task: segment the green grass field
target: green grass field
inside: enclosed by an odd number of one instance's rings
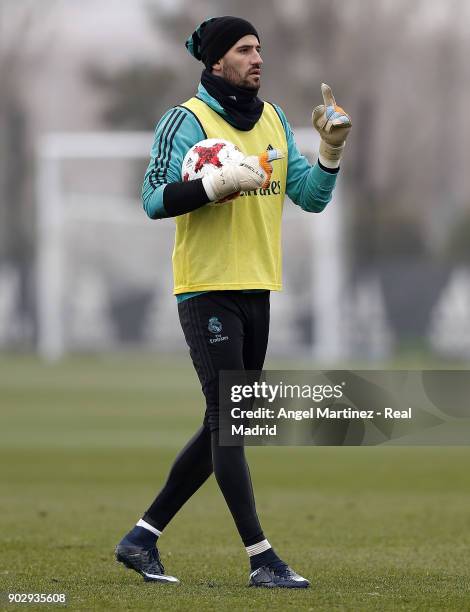
[[[69,610],[139,610],[470,610],[470,448],[382,448],[320,448],[260,447],[247,449],[261,520],[268,538],[295,569],[312,580],[312,589],[296,592],[247,589],[248,562],[231,518],[213,478],[187,504],[159,540],[162,557],[168,572],[181,578],[178,586],[145,584],[138,575],[113,562],[113,547],[151,502],[179,448],[198,426],[202,416],[202,395],[188,359],[128,357],[117,358],[78,358],[48,367],[29,357],[0,358],[0,449],[1,469],[0,530],[1,548],[0,591],[22,593],[67,593]],[[24,608],[4,603],[2,609]],[[28,609],[58,608],[28,605]]]

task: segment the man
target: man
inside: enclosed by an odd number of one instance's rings
[[[250,476],[243,446],[219,446],[218,375],[220,370],[262,370],[268,341],[270,290],[281,290],[281,259],[280,230],[282,209],[285,193],[307,212],[321,212],[330,200],[346,138],[351,125],[349,117],[335,102],[329,86],[322,85],[324,104],[316,107],[311,118],[322,139],[318,162],[312,167],[296,148],[291,129],[281,109],[258,98],[263,61],[260,54],[260,38],[253,25],[242,19],[228,16],[206,20],[185,43],[189,53],[205,64],[197,95],[186,102],[169,110],[157,125],[154,144],[142,191],[143,207],[152,219],[175,217],[176,231],[173,259],[174,285],[181,325],[205,396],[206,408],[203,424],[179,454],[162,489],[146,512],[116,548],[116,559],[141,574],[146,581],[177,583],[177,579],[165,574],[156,546],[157,539],[171,519],[213,472],[230,510],[250,560],[251,570],[249,582],[251,586],[301,588],[309,586],[309,581],[295,573],[275,552],[263,533],[256,511]],[[187,182],[180,180],[183,157],[193,145],[206,138],[220,138],[231,141],[248,156],[240,163],[217,168],[205,178]],[[259,153],[273,150],[287,152],[281,160],[276,152],[273,166]],[[223,342],[210,341],[223,326]],[[225,203],[219,202],[239,193],[238,197]]]

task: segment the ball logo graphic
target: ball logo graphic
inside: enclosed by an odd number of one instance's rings
[[[222,330],[222,324],[217,317],[212,317],[209,319],[208,326],[208,330],[212,333],[217,334],[221,332]]]
[[[194,169],[196,173],[201,172],[204,166],[210,164],[218,168],[223,166],[219,156],[220,151],[226,146],[224,143],[219,142],[209,147],[204,146],[196,145],[194,149],[195,152],[198,156]]]

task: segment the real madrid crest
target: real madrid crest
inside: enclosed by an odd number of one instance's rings
[[[208,330],[212,333],[217,334],[221,332],[222,330],[222,324],[217,317],[212,317],[209,319],[208,326]]]

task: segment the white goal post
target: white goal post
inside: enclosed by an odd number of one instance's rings
[[[145,132],[95,132],[91,133],[51,133],[43,135],[37,145],[37,269],[36,280],[37,302],[38,351],[42,358],[52,361],[60,358],[72,348],[67,343],[67,317],[65,303],[69,296],[67,286],[69,271],[66,266],[67,252],[69,246],[67,228],[72,214],[74,221],[84,219],[91,224],[93,219],[105,221],[105,228],[115,224],[133,225],[142,223],[146,214],[136,206],[123,206],[120,197],[110,200],[103,197],[93,198],[68,194],[63,169],[64,164],[86,160],[147,160],[154,134]],[[315,341],[310,349],[312,355],[328,363],[347,357],[348,349],[344,327],[342,304],[346,297],[346,271],[343,235],[343,199],[339,180],[334,197],[334,203],[319,215],[304,215],[302,221],[310,238],[306,250],[294,252],[296,258],[308,258],[311,277],[304,280],[310,288],[312,313],[315,323]],[[295,139],[300,150],[312,159],[318,144],[318,135],[310,128],[295,129]],[[107,242],[106,229],[99,232],[99,240]],[[171,295],[171,279],[167,280],[167,292]],[[285,215],[289,218],[289,209],[298,207],[285,206]],[[115,345],[107,347],[105,342],[104,350],[116,349]],[[158,221],[153,224],[172,223],[171,221]],[[171,251],[166,256],[171,261]],[[275,304],[271,309],[275,316]]]

